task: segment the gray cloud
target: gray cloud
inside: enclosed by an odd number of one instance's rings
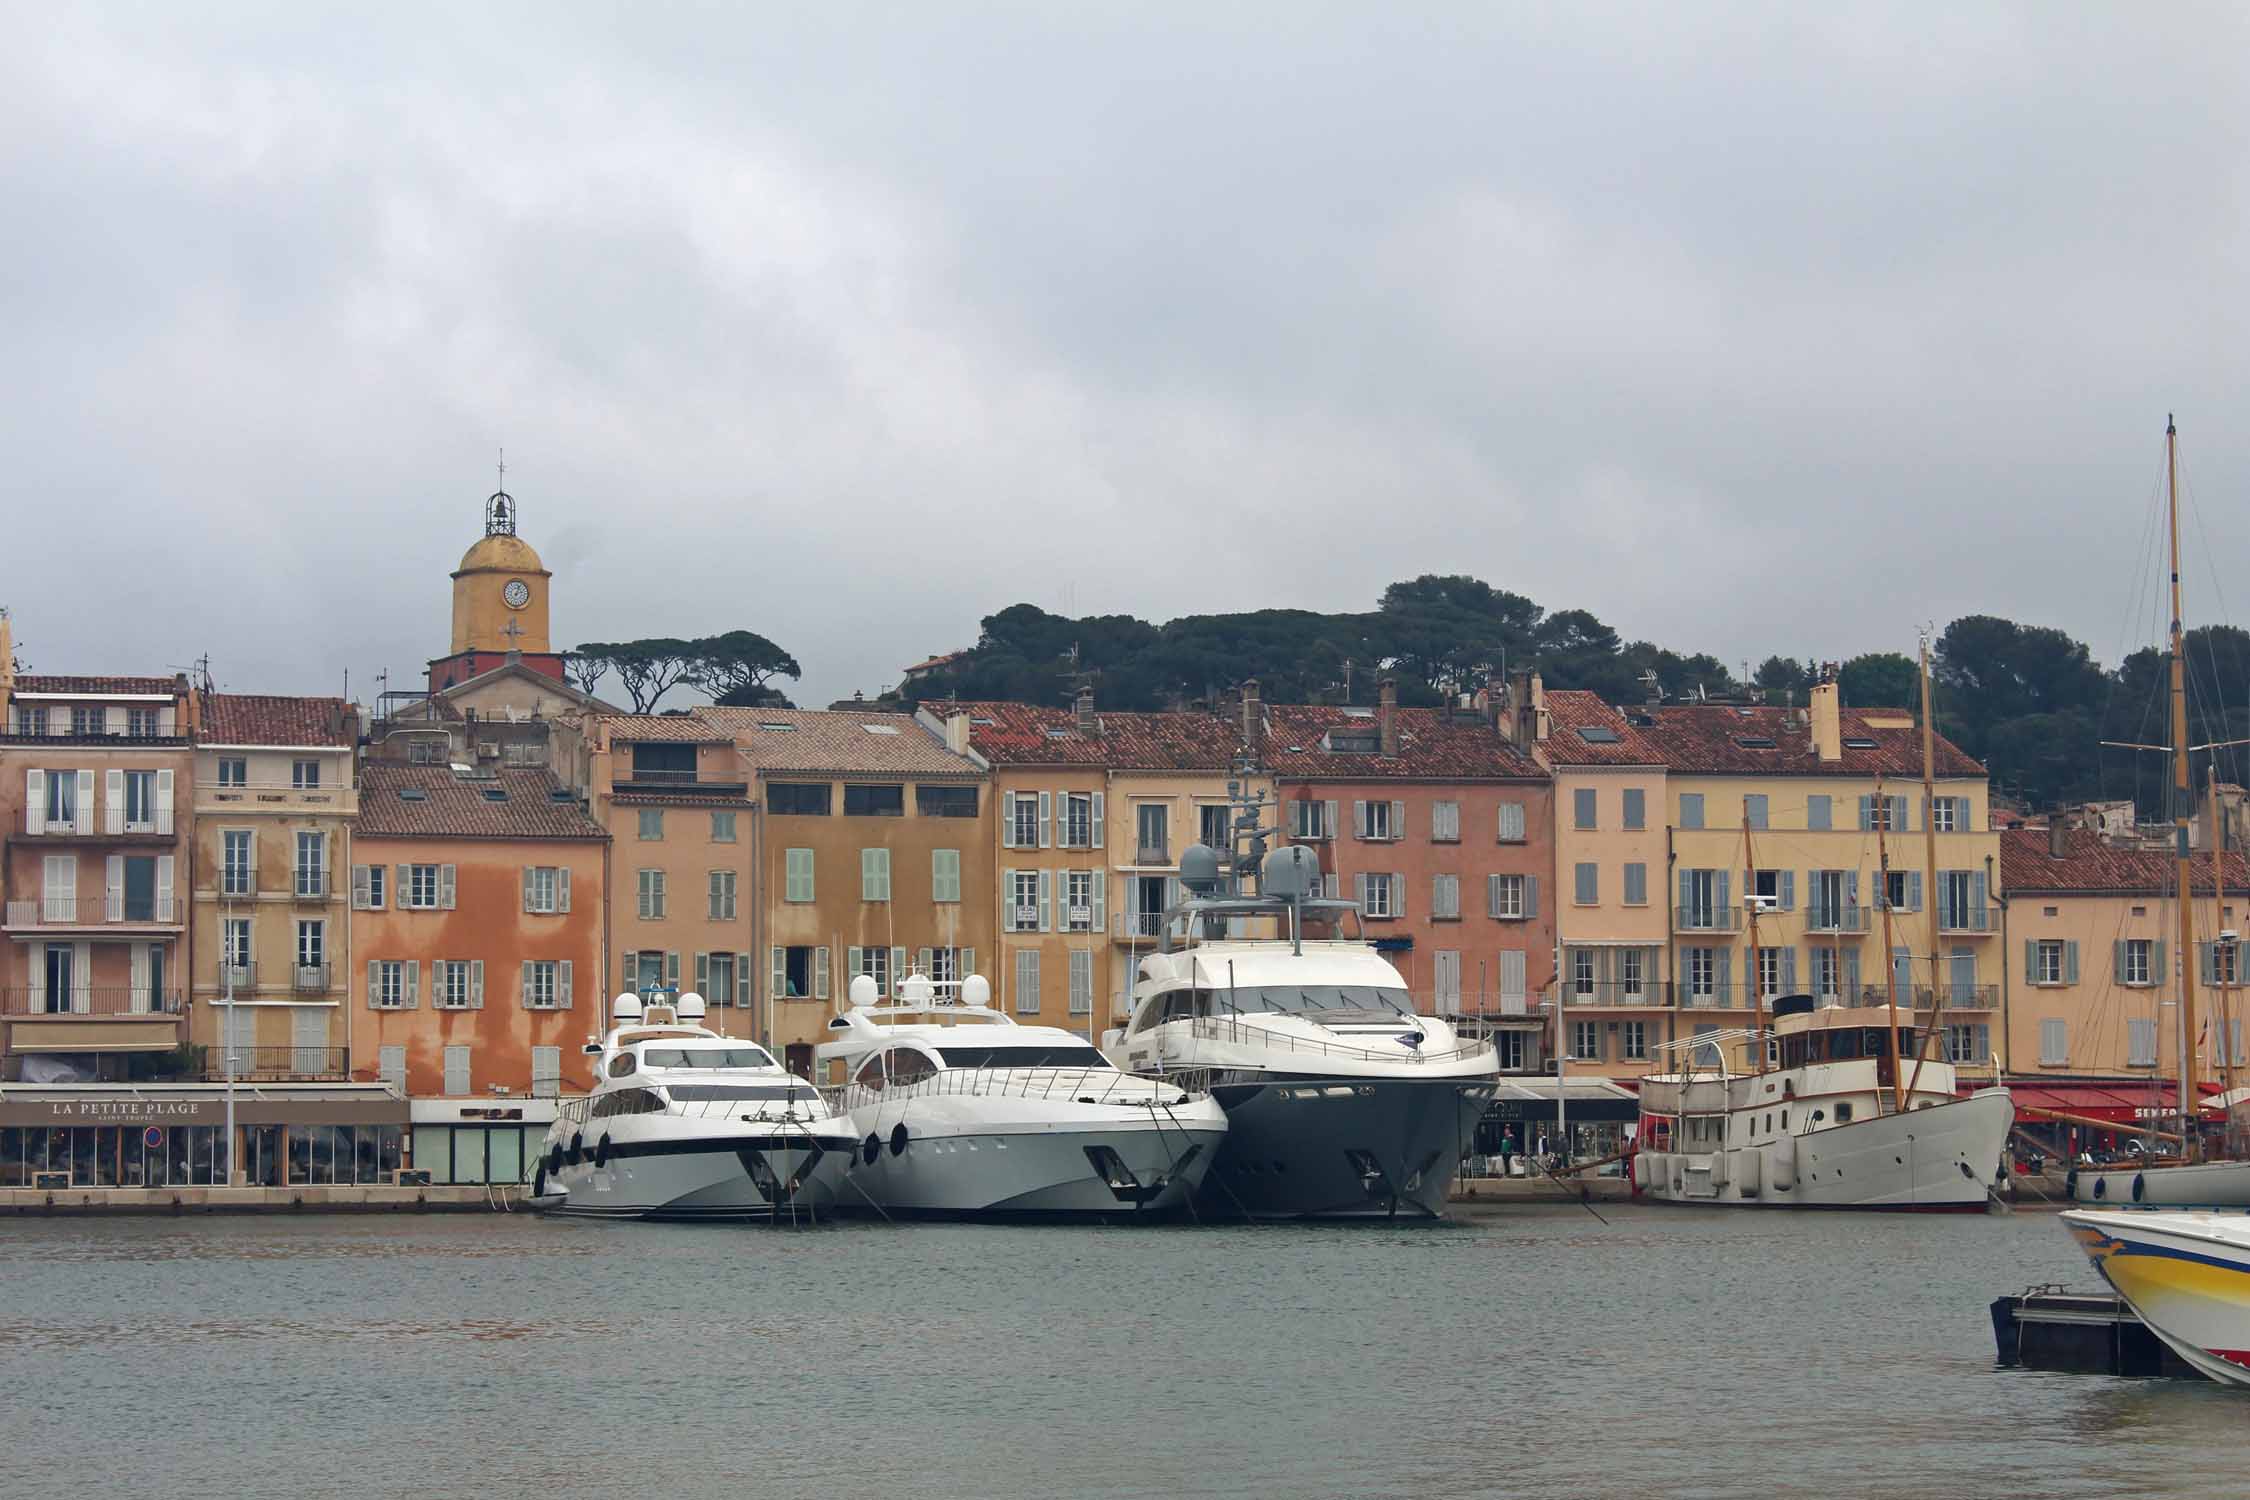
[[[447,584],[504,443],[527,532],[557,572],[560,641],[754,627],[797,651],[814,701],[893,681],[899,664],[972,639],[978,616],[1014,601],[1148,616],[1245,605],[1365,608],[1388,580],[1466,570],[1669,644],[1739,658],[1909,647],[1915,623],[1983,609],[2066,626],[2107,657],[2120,650],[2163,412],[2179,410],[2194,489],[2220,553],[2190,588],[2239,572],[2245,447],[2227,407],[2244,382],[2245,21],[2241,13],[2040,7],[1481,8],[496,8],[471,11],[14,11],[0,53],[0,156],[14,231],[0,239],[11,603],[27,656],[44,669],[145,670],[208,651],[229,686],[316,690],[412,671],[445,645]]]

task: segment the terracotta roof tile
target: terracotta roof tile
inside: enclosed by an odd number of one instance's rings
[[[561,785],[549,771],[524,769],[501,770],[492,776],[466,780],[447,768],[369,761],[360,768],[359,813],[355,829],[356,837],[398,837],[500,839],[600,839],[608,836],[574,799],[555,800]],[[420,798],[401,798],[401,791],[420,791]],[[505,794],[499,800],[487,795],[489,790]]]
[[[911,715],[874,712],[705,707],[694,710],[697,717],[731,735],[749,767],[761,772],[885,773],[912,776],[976,776],[975,764],[949,751]]]
[[[604,715],[599,719],[611,745],[638,742],[731,743],[733,737],[728,731],[703,719],[696,710],[679,714],[633,715]]]
[[[1550,735],[1540,748],[1555,765],[1629,765],[1652,766],[1665,764],[1663,754],[1643,736],[1627,715],[1604,701],[1596,692],[1581,690],[1548,690],[1543,697],[1550,717]],[[1591,740],[1579,731],[1587,728],[1597,731]]]
[[[2012,894],[2060,893],[2126,893],[2160,896],[2176,889],[2176,870],[2170,850],[2125,847],[2107,843],[2092,829],[2074,829],[2065,831],[2066,854],[2060,860],[2051,855],[2047,828],[2018,828],[2001,833],[2002,889]],[[2225,885],[2230,894],[2250,894],[2250,866],[2239,852],[2223,855]],[[2210,854],[2200,852],[2192,863],[2193,890],[2204,897],[2212,893]]]
[[[178,679],[166,677],[80,676],[72,675],[21,675],[16,679],[15,690],[22,693],[47,694],[118,694],[175,696],[182,690]]]
[[[1261,760],[1278,778],[1292,780],[1424,779],[1428,780],[1547,779],[1547,773],[1506,739],[1481,715],[1462,717],[1445,708],[1398,708],[1398,755],[1386,758],[1377,751],[1338,751],[1321,748],[1330,731],[1348,730],[1354,736],[1377,737],[1380,718],[1329,705],[1310,706],[1269,705],[1266,709],[1266,738]]]
[[[1838,761],[1820,761],[1802,719],[1807,711],[1776,706],[1713,704],[1667,704],[1618,710],[1585,691],[1558,691],[1545,694],[1553,725],[1545,749],[1553,762],[1573,764],[1653,764],[1683,774],[1919,777],[1923,766],[1918,718],[1910,710],[1890,708],[1844,708],[1839,713],[1844,748]],[[1937,777],[1984,777],[1984,767],[1941,735],[1935,739],[1933,764]],[[1618,733],[1617,741],[1588,742],[1580,731],[1590,727]]]
[[[349,729],[349,706],[342,698],[233,694],[213,694],[205,701],[202,742],[219,745],[317,746],[346,747],[354,742]]]
[[[1240,734],[1233,720],[1202,712],[1098,712],[1095,717],[1095,734],[1080,731],[1075,709],[1006,702],[947,702],[928,706],[938,718],[969,714],[971,747],[995,765],[1094,767],[1121,770],[1177,770],[1222,771],[1230,767],[1240,749]]]

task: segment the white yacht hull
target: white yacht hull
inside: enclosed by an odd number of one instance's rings
[[[849,1147],[840,1136],[816,1145],[800,1131],[785,1137],[726,1137],[643,1142],[614,1146],[605,1164],[588,1157],[550,1172],[543,1161],[535,1198],[548,1212],[596,1217],[701,1220],[752,1220],[823,1215],[833,1210]]]
[[[1727,1206],[1915,1211],[1982,1211],[1989,1203],[2015,1108],[2005,1090],[1987,1089],[1960,1100],[1834,1126],[1770,1142],[1707,1153],[1641,1151],[1633,1159],[1635,1194],[1653,1201]]]
[[[840,1210],[904,1217],[1059,1216],[1161,1216],[1181,1210],[1209,1169],[1226,1129],[1214,1106],[1176,1111],[1182,1119],[1129,1125],[1087,1123],[1012,1130],[973,1120],[955,1125],[910,1113],[901,1136],[897,1108],[864,1111],[861,1148],[846,1169],[839,1192]]]
[[[2250,1162],[2215,1162],[2191,1165],[2073,1170],[2069,1185],[2070,1197],[2079,1204],[2115,1206],[2240,1208],[2250,1206]]]
[[[2188,1363],[2215,1381],[2237,1386],[2250,1385],[2250,1245],[2244,1244],[2238,1217],[2176,1212],[2090,1212],[2073,1209],[2062,1218],[2100,1272],[2151,1330]]]

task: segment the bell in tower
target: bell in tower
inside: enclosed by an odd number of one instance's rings
[[[512,498],[503,489],[493,493],[486,502],[485,534],[489,536],[512,536],[516,534],[515,506]]]

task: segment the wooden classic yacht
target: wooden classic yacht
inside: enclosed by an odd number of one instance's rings
[[[1980,1212],[1990,1201],[2015,1113],[2009,1093],[1997,1086],[1959,1097],[1954,1064],[1917,1058],[1913,1028],[1888,1025],[1889,1008],[1817,1006],[1809,994],[1776,999],[1767,1031],[1738,1030],[1671,1044],[1681,1066],[1643,1079],[1639,1141],[1631,1169],[1635,1194],[1657,1201],[1763,1206]],[[1760,1068],[1755,1056],[1768,1036],[1778,1045],[1779,1067]],[[1724,1065],[1730,1047],[1751,1054],[1739,1072]]]

